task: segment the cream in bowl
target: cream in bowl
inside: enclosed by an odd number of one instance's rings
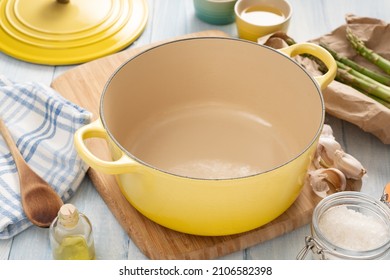
[[[238,0],[235,5],[236,22],[238,34],[240,38],[256,42],[260,37],[279,31],[287,32],[292,13],[292,6],[285,0]]]

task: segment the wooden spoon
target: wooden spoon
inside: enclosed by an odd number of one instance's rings
[[[49,184],[38,175],[29,167],[20,153],[7,128],[3,121],[0,118],[0,133],[2,134],[5,141],[8,146],[13,157],[18,170],[20,185],[20,190],[22,206],[27,217],[32,223],[40,227],[49,227],[52,222],[56,217],[60,208],[63,204],[63,202],[59,196]]]

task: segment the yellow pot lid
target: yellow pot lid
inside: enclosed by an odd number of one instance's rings
[[[67,0],[0,0],[0,51],[21,60],[39,64],[58,65],[76,64],[92,60],[121,50],[136,40],[142,33],[146,25],[148,14],[148,7],[145,0],[71,0],[66,3]]]

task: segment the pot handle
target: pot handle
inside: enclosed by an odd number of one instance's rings
[[[330,53],[322,47],[312,43],[298,43],[285,48],[280,49],[278,50],[282,52],[290,57],[293,57],[300,54],[309,54],[314,56],[320,59],[328,68],[328,72],[323,75],[314,77],[320,86],[321,90],[325,89],[334,79],[336,75],[337,69],[337,65],[334,59]]]
[[[85,140],[91,138],[97,138],[108,139],[108,135],[101,122],[99,119],[89,124],[84,126],[83,126],[76,131],[74,137],[74,142],[76,150],[81,158],[91,167],[97,170],[107,174],[117,174],[126,173],[134,169],[138,164],[132,160],[120,150],[121,155],[118,160],[112,161],[106,161],[99,158],[92,153],[85,144]]]

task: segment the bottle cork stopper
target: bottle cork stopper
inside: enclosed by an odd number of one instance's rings
[[[59,223],[68,228],[73,227],[76,225],[77,225],[79,218],[79,213],[77,209],[74,205],[70,204],[64,204],[60,209],[58,215],[59,219]]]

